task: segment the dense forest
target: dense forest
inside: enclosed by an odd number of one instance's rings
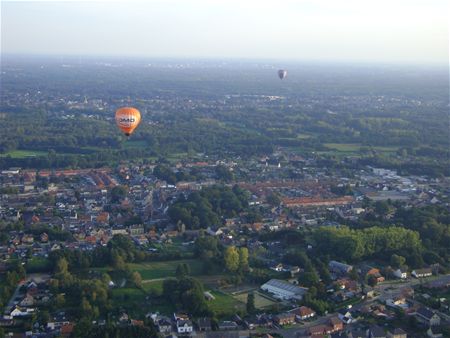
[[[349,66],[341,67],[293,64],[289,80],[281,83],[273,77],[272,70],[253,64],[229,64],[224,68],[213,63],[176,69],[160,63],[148,68],[146,63],[137,61],[115,67],[106,67],[92,61],[63,67],[56,60],[37,60],[5,62],[2,84],[0,151],[0,168],[15,166],[40,168],[63,167],[91,167],[114,163],[124,159],[137,159],[148,160],[182,154],[187,157],[200,153],[245,156],[268,154],[280,147],[301,154],[312,154],[334,161],[334,144],[352,145],[353,149],[348,155],[358,158],[361,163],[394,168],[404,173],[436,175],[449,175],[449,148],[447,117],[448,81],[446,73],[438,69],[416,70]],[[113,118],[115,108],[125,105],[134,105],[142,111],[143,123],[128,142],[116,129]],[[43,64],[45,72],[38,67]]]

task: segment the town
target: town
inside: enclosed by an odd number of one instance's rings
[[[59,337],[82,336],[82,332],[115,328],[122,336],[243,337],[444,337],[450,335],[449,213],[450,179],[398,174],[395,170],[370,166],[329,169],[318,155],[303,156],[280,147],[272,153],[256,157],[229,156],[225,158],[197,153],[189,158],[128,163],[94,169],[40,169],[11,168],[1,171],[0,210],[1,302],[3,310],[0,326],[5,335],[13,337],[20,331],[34,337]]]

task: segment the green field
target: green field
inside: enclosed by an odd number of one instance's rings
[[[298,134],[296,138],[299,139],[307,139],[311,138],[311,135],[307,134]]]
[[[144,281],[142,285],[143,289],[147,292],[151,292],[156,294],[157,295],[161,295],[163,291],[163,280],[158,280],[156,281]]]
[[[356,153],[360,152],[361,148],[369,148],[374,150],[375,151],[386,153],[390,153],[394,152],[398,150],[398,147],[391,147],[375,146],[371,147],[365,146],[361,144],[341,143],[324,143],[323,145],[327,148],[336,151],[346,153]]]
[[[48,152],[43,151],[23,150],[16,150],[1,154],[0,153],[0,157],[5,157],[9,156],[12,158],[21,158],[34,157],[47,156]]]
[[[236,313],[236,310],[244,309],[246,304],[239,300],[238,300],[232,296],[225,293],[215,290],[210,292],[216,299],[208,301],[208,306],[219,316],[230,316]]]
[[[126,148],[143,148],[148,147],[148,145],[146,141],[130,140],[126,140],[128,141],[123,142],[123,147]]]
[[[360,149],[362,145],[360,144],[348,144],[330,143],[326,143],[323,145],[327,148],[335,150],[342,152],[358,152]]]
[[[39,272],[48,271],[52,269],[50,265],[50,261],[48,259],[40,257],[32,257],[32,258],[28,260],[25,266],[26,270],[28,273]]]
[[[258,292],[254,292],[255,298],[255,307],[258,309],[263,309],[269,307],[274,304],[276,304],[276,302],[269,299],[268,296],[263,295]],[[245,303],[247,302],[248,293],[246,292],[234,295],[233,297],[239,301]]]
[[[169,277],[174,277],[177,266],[182,263],[186,263],[190,268],[190,275],[195,276],[199,276],[202,272],[202,262],[195,260],[176,260],[178,261],[155,262],[149,262],[128,264],[132,271],[138,271],[141,275],[143,280],[161,279]]]

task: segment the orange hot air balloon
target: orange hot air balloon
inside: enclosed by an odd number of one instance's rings
[[[141,116],[139,111],[135,108],[131,107],[124,107],[120,108],[116,111],[115,118],[117,126],[123,131],[126,136],[130,136],[139,124],[141,120]]]

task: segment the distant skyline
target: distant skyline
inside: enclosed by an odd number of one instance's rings
[[[1,1],[1,54],[32,54],[106,56],[170,57],[180,58],[228,58],[281,59],[293,61],[369,62],[413,64],[449,64],[449,5],[447,0],[339,0],[280,0],[276,1],[200,0],[151,0],[146,2],[140,1],[74,1],[70,2],[56,1],[41,2],[35,1]]]

